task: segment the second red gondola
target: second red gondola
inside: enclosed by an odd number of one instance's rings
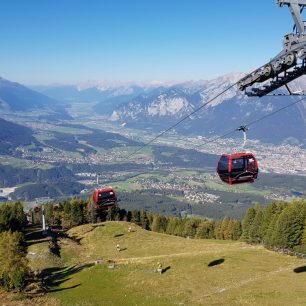
[[[95,189],[94,188],[93,197],[93,201],[96,209],[101,210],[106,210],[111,207],[114,206],[116,206],[117,202],[117,197],[115,191],[112,187],[103,187],[105,188]]]
[[[258,163],[255,157],[252,153],[237,153],[233,154],[224,154],[221,156],[217,166],[217,172],[221,180],[226,183],[231,185],[236,184],[246,183],[250,183],[254,182],[257,178],[259,169],[258,168]]]

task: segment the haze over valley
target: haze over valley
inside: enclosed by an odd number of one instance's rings
[[[242,217],[246,209],[258,201],[265,203],[275,199],[289,199],[293,196],[305,194],[303,188],[306,179],[305,120],[304,101],[253,126],[248,133],[247,149],[256,154],[260,164],[260,176],[258,182],[251,185],[228,188],[221,183],[214,170],[220,154],[242,151],[242,134],[233,131],[239,126],[271,113],[291,102],[296,97],[267,97],[260,99],[248,98],[234,88],[175,128],[135,154],[130,155],[172,124],[185,116],[239,79],[243,75],[235,73],[223,76],[213,80],[170,84],[155,83],[139,84],[133,82],[112,84],[100,83],[72,86],[34,86],[30,88],[4,79],[0,79],[1,120],[1,167],[0,178],[2,199],[11,199],[32,202],[76,196],[89,196],[98,179],[101,185],[115,185],[122,193],[122,197],[128,199],[138,193],[140,204],[143,196],[149,198],[154,194],[173,206],[166,205],[150,200],[147,208],[176,215],[193,214],[209,217],[222,217],[226,215]],[[140,207],[136,199],[132,204],[127,200],[127,208]],[[215,138],[231,130],[231,135],[215,140]],[[293,85],[302,89],[304,82],[300,81]]]

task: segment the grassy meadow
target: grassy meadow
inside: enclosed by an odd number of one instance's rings
[[[48,249],[48,242],[34,233],[28,236],[29,246],[29,258],[32,268],[42,270],[48,277],[49,292],[46,297],[50,304],[59,305],[306,305],[306,261],[300,259],[276,253],[257,246],[251,246],[241,242],[189,239],[146,231],[132,224],[123,222],[107,222],[94,225],[84,225],[69,230],[66,236],[59,239],[60,249],[60,256],[52,255]],[[164,274],[156,273],[157,262],[163,263]],[[94,264],[95,260],[100,260],[100,264]],[[119,244],[120,251],[115,247]]]

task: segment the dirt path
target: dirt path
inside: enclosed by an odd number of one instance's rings
[[[281,268],[281,267],[276,270],[268,272],[263,274],[263,273],[256,275],[248,279],[243,280],[240,282],[238,282],[230,286],[225,286],[227,287],[220,288],[210,293],[203,295],[203,298],[212,296],[213,295],[220,294],[224,292],[239,288],[250,283],[265,279],[267,279],[270,277],[282,272],[292,271],[296,265],[285,268]]]

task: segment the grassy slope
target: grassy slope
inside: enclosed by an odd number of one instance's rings
[[[306,273],[294,273],[292,269],[304,266],[306,261],[268,251],[263,248],[249,246],[243,243],[211,240],[192,240],[145,231],[135,226],[133,232],[128,232],[129,223],[119,222],[107,222],[94,227],[86,225],[69,230],[70,239],[61,239],[61,259],[55,259],[43,251],[47,246],[44,242],[30,246],[29,251],[40,253],[37,259],[33,254],[30,262],[34,268],[38,264],[40,269],[55,266],[54,279],[51,288],[50,298],[56,298],[64,305],[227,305],[304,305],[306,300],[305,284],[306,280]],[[158,261],[162,262],[164,268],[168,267],[167,271],[162,275],[152,272],[156,267]],[[209,267],[208,263],[220,259],[225,261],[221,264]],[[115,269],[109,269],[106,260],[112,260],[116,262]],[[88,264],[99,258],[105,260],[103,264],[95,265]],[[125,250],[118,252],[116,248],[117,243]]]

